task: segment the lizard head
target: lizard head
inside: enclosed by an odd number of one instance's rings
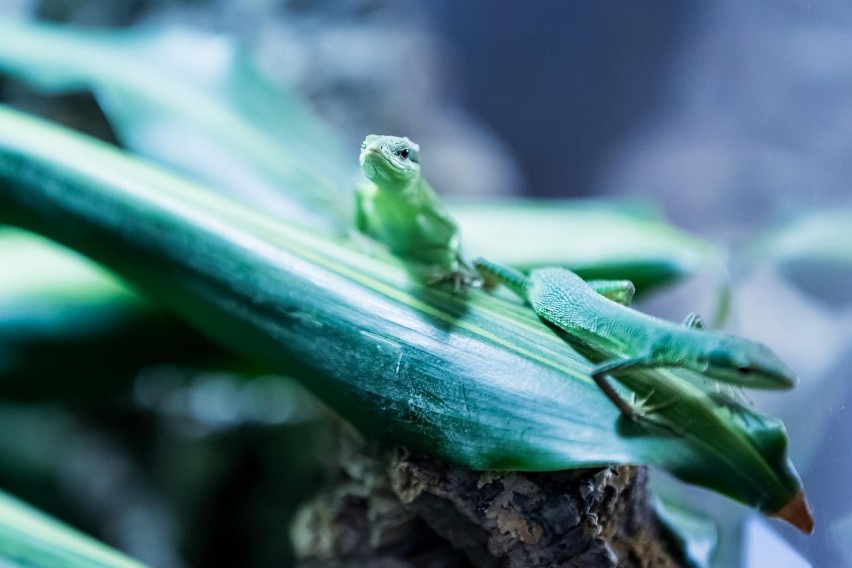
[[[366,177],[375,183],[382,185],[406,184],[418,178],[420,174],[420,167],[419,146],[407,138],[383,135],[368,135],[362,144],[359,160]]]
[[[706,355],[706,374],[717,380],[750,388],[773,389],[786,389],[794,387],[798,377],[774,352],[764,345],[747,339],[720,333],[702,331],[701,333],[717,335],[718,339]]]

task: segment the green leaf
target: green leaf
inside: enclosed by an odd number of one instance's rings
[[[353,157],[349,168],[339,138],[308,110],[297,97],[267,83],[233,41],[222,36],[205,35],[185,29],[167,28],[134,32],[88,29],[0,19],[0,70],[48,91],[93,90],[123,143],[138,152],[189,172],[224,192],[299,223],[318,225],[341,213],[348,201],[341,193],[358,163]]]
[[[345,243],[280,222],[221,197],[204,188],[82,136],[8,110],[0,111],[0,221],[21,225],[74,248],[109,266],[150,296],[169,305],[199,329],[226,347],[264,361],[295,377],[336,410],[368,433],[477,469],[553,470],[618,463],[648,463],[808,528],[809,518],[798,477],[786,457],[786,438],[781,424],[734,405],[719,407],[705,391],[673,371],[638,372],[630,381],[640,395],[653,389],[661,399],[676,401],[658,413],[672,428],[625,423],[589,377],[590,363],[557,337],[525,307],[475,289],[466,297],[417,284],[400,261],[381,255],[367,256]]]
[[[97,93],[105,112],[124,143],[137,152],[188,171],[240,201],[304,225],[319,226],[321,219],[347,223],[346,214],[351,198],[342,193],[354,183],[349,174],[356,169],[356,147],[345,153],[338,138],[293,95],[264,81],[241,50],[224,38],[171,28],[142,32],[86,30],[23,22],[0,22],[0,69],[47,90],[91,89]],[[587,278],[629,278],[642,291],[720,263],[719,250],[662,222],[657,216],[603,202],[513,200],[486,204],[451,202],[450,207],[462,227],[465,247],[471,257],[479,255],[524,269],[548,265],[568,266]]]
[[[221,352],[180,321],[140,298],[109,273],[91,261],[49,241],[21,231],[3,228],[0,232],[0,266],[11,267],[0,276],[0,396],[6,399],[25,400],[42,400],[56,398],[81,401],[111,393],[127,385],[139,369],[148,364],[174,360],[192,363],[221,357]]]
[[[719,538],[719,531],[714,521],[682,507],[678,504],[664,499],[658,496],[653,496],[652,503],[655,513],[667,531],[676,548],[680,550],[685,561],[691,568],[710,568],[713,557]]]
[[[852,248],[849,244],[852,240],[852,209],[842,208],[829,211],[820,211],[804,215],[781,225],[750,246],[745,248],[738,261],[746,265],[753,265],[767,261],[777,268],[782,275],[804,292],[833,308],[842,308],[851,304],[847,286],[852,279]]]
[[[849,388],[849,382],[838,379],[852,350],[845,316],[852,305],[849,287],[852,277],[852,207],[838,207],[831,210],[820,210],[803,213],[778,224],[753,242],[745,246],[735,258],[740,274],[755,270],[750,280],[760,282],[759,291],[773,285],[793,299],[791,307],[784,303],[783,317],[788,321],[795,321],[802,338],[812,338],[811,342],[799,345],[799,356],[804,360],[820,361],[821,365],[812,365],[797,400],[774,400],[774,407],[786,416],[791,430],[797,434],[797,459],[800,464],[814,464],[824,457],[824,440],[832,436],[843,410]],[[802,408],[818,408],[819,412],[800,412]],[[751,283],[752,295],[757,287]]]
[[[525,270],[546,266],[566,266],[587,279],[630,279],[640,289],[667,283],[694,272],[703,267],[719,267],[723,263],[720,250],[663,222],[660,218],[644,211],[603,201],[531,200],[514,199],[483,204],[471,202],[450,202],[450,210],[464,230],[466,252],[475,256],[480,256]]]
[[[0,562],[3,566],[27,568],[33,567],[44,568],[142,568],[143,564],[126,556],[38,511],[3,492],[0,492]]]
[[[118,318],[144,308],[144,301],[121,284],[104,269],[79,254],[61,248],[42,238],[19,231],[5,228],[0,231],[0,265],[16,268],[0,280],[0,330],[13,329],[19,333],[37,332],[43,335],[57,336],[67,330],[66,319],[74,319],[74,333],[80,334],[103,324],[103,318]],[[82,311],[90,315],[90,319],[81,319],[75,316]],[[0,337],[6,334],[0,331]]]

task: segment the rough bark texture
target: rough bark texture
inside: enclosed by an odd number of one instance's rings
[[[481,472],[457,469],[445,463],[400,449],[383,450],[349,442],[341,453],[340,467],[326,490],[302,508],[293,526],[292,535],[301,567],[497,567],[681,567],[679,559],[668,550],[659,525],[648,502],[646,467],[625,467],[545,473]]]

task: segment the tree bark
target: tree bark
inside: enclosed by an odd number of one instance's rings
[[[684,565],[678,552],[670,550],[664,532],[649,503],[647,468],[627,466],[543,473],[503,472],[481,472],[459,469],[449,464],[399,448],[383,449],[347,439],[336,470],[326,490],[302,507],[293,525],[292,536],[301,568],[326,567],[367,567],[371,568],[444,567],[676,567]]]

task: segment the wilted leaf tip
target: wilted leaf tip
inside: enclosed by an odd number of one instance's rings
[[[806,534],[812,534],[814,529],[814,520],[808,504],[805,497],[803,490],[800,490],[788,503],[772,516],[779,518],[786,521]]]

